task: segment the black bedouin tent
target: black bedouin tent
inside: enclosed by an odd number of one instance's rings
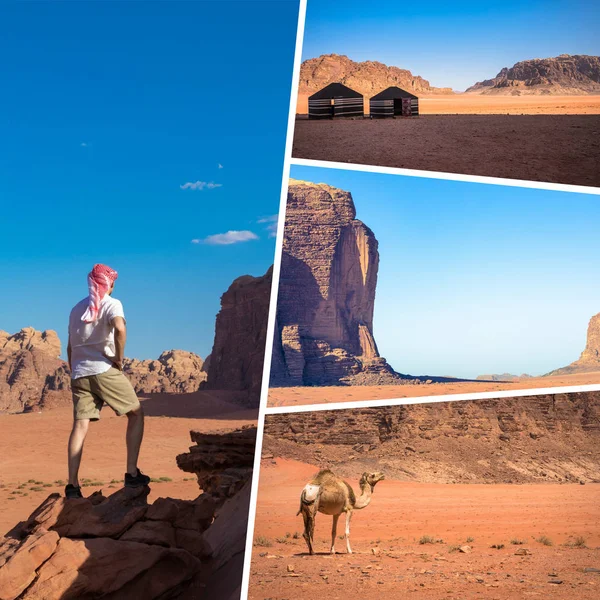
[[[360,117],[364,116],[364,100],[361,94],[340,83],[332,83],[309,97],[308,104],[309,119],[321,119],[339,117]]]
[[[418,97],[398,87],[389,87],[370,99],[370,116],[373,118],[379,118],[399,116],[418,116]]]

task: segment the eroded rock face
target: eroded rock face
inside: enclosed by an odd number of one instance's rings
[[[242,276],[236,279],[221,298],[221,308],[216,319],[214,344],[210,357],[207,380],[205,386],[208,389],[233,390],[247,392],[247,405],[257,407],[259,403],[264,357],[264,352],[272,278],[271,267],[263,277]]]
[[[197,475],[199,487],[215,498],[222,501],[237,494],[240,490],[251,477],[252,472],[256,439],[256,426],[247,426],[237,430],[208,433],[190,431],[191,438],[195,445],[190,447],[189,452],[177,456],[177,466],[184,471]]]
[[[600,57],[583,55],[565,55],[552,58],[526,60],[516,63],[512,68],[503,68],[494,78],[477,83],[465,91],[469,93],[490,94],[497,95],[545,94],[560,95],[573,95],[596,94],[600,93]]]
[[[454,92],[449,88],[433,88],[428,81],[419,76],[413,75],[410,71],[393,66],[388,66],[376,61],[355,62],[343,55],[329,54],[304,61],[301,66],[299,88],[299,94],[310,95],[321,89],[330,83],[339,82],[362,94],[367,102],[370,97],[391,86],[397,86],[416,95],[423,94],[450,94]]]
[[[445,483],[464,482],[503,482],[507,483],[600,481],[600,392],[586,392],[488,400],[460,401],[374,408],[267,415],[263,451],[269,455],[297,459],[324,467],[333,467],[344,475],[354,476],[376,465],[391,478]]]
[[[13,335],[0,331],[0,412],[21,412],[44,407],[53,407],[59,405],[66,405],[71,402],[70,387],[70,375],[66,363],[60,359],[61,347],[60,340],[54,331],[37,331],[30,326]]]
[[[586,345],[579,359],[567,366],[553,371],[547,374],[549,376],[600,371],[600,313],[590,319],[587,332]]]
[[[395,378],[393,371],[379,355],[373,334],[373,315],[379,258],[377,241],[372,231],[356,217],[356,210],[350,193],[326,185],[290,180],[277,310],[277,317],[270,385],[336,384],[368,371]]]
[[[71,405],[70,373],[67,363],[60,358],[61,344],[57,334],[50,330],[41,332],[29,327],[13,335],[0,331],[0,412],[16,413]],[[180,350],[171,350],[162,353],[158,360],[147,360],[125,359],[124,370],[138,394],[161,393],[187,393],[197,391],[207,377],[202,358],[194,353]]]
[[[125,359],[123,371],[130,379],[137,393],[188,393],[197,391],[201,383],[206,380],[207,375],[203,368],[204,362],[201,357],[191,352],[180,350],[164,351],[157,360],[147,360]]]
[[[67,500],[58,494],[51,494],[32,514],[26,522],[20,524],[0,540],[0,599],[49,600],[96,597],[113,594],[120,598],[132,593],[136,597],[157,598],[191,580],[200,572],[201,564],[211,558],[211,549],[203,535],[214,519],[216,501],[206,492],[191,502],[161,497],[152,505],[147,504],[148,487],[120,489],[108,498],[97,492],[88,498]]]

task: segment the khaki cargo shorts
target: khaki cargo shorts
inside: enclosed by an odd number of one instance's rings
[[[95,421],[100,419],[100,412],[104,403],[111,407],[117,415],[121,416],[141,406],[132,385],[125,375],[116,368],[112,367],[107,371],[100,374],[75,379],[71,381],[75,420],[88,419]]]

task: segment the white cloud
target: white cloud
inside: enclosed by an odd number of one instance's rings
[[[269,237],[276,237],[277,233],[278,219],[278,214],[272,215],[260,218],[257,222],[261,224],[266,224],[266,230],[269,234]]]
[[[222,184],[211,182],[195,181],[197,182],[187,182],[179,187],[184,190],[188,189],[192,190],[196,190],[213,189],[217,188],[222,187]]]
[[[260,223],[271,223],[275,222],[275,224],[278,220],[278,214],[273,214],[275,215],[272,215],[260,218],[257,222]]]
[[[203,239],[193,239],[191,242],[195,244],[200,244],[200,243],[212,245],[227,245],[260,239],[257,235],[250,231],[246,230],[239,231],[231,230],[225,233],[211,235]]]

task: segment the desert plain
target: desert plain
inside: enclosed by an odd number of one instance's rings
[[[373,400],[422,397],[459,394],[480,393],[513,390],[523,390],[573,386],[594,385],[600,388],[600,371],[551,376],[526,378],[509,382],[473,380],[469,381],[459,380],[440,383],[433,380],[429,383],[404,383],[396,385],[309,386],[299,387],[273,387],[269,389],[268,403],[270,407],[307,405]]]
[[[187,500],[197,498],[200,493],[196,477],[179,469],[174,457],[188,451],[193,444],[190,439],[190,430],[205,432],[231,430],[256,422],[256,409],[245,409],[235,402],[235,392],[200,391],[187,394],[163,394],[141,395],[140,399],[146,415],[145,434],[139,461],[140,469],[153,478],[149,503],[160,497],[171,497]],[[28,516],[49,494],[55,492],[63,493],[66,477],[66,446],[72,422],[72,408],[59,407],[41,412],[0,415],[0,537]],[[103,408],[100,421],[91,424],[85,445],[80,475],[85,497],[100,489],[107,496],[123,487],[125,456],[125,433],[127,422],[125,417],[116,417],[108,407]]]
[[[256,600],[297,598],[307,594],[342,600],[354,596],[385,598],[411,597],[433,599],[493,598],[498,600],[540,597],[597,599],[600,589],[600,484],[456,484],[420,483],[387,479],[377,484],[370,506],[354,515],[351,530],[352,554],[346,554],[343,540],[338,538],[335,557],[329,553],[331,518],[320,513],[316,519],[315,542],[316,554],[309,557],[302,535],[302,516],[296,516],[301,489],[320,467],[313,464],[277,457],[267,457],[261,468],[252,560],[249,598]],[[348,477],[348,481],[356,488],[356,478]],[[343,529],[343,517],[338,532]]]
[[[600,158],[600,96],[494,96],[463,94],[420,98],[420,113],[418,117],[388,119],[368,119],[309,120],[302,114],[296,120],[293,150],[293,158],[307,159],[461,174],[586,186],[600,186],[600,172],[598,165]],[[306,110],[301,102],[298,106],[299,114]]]

